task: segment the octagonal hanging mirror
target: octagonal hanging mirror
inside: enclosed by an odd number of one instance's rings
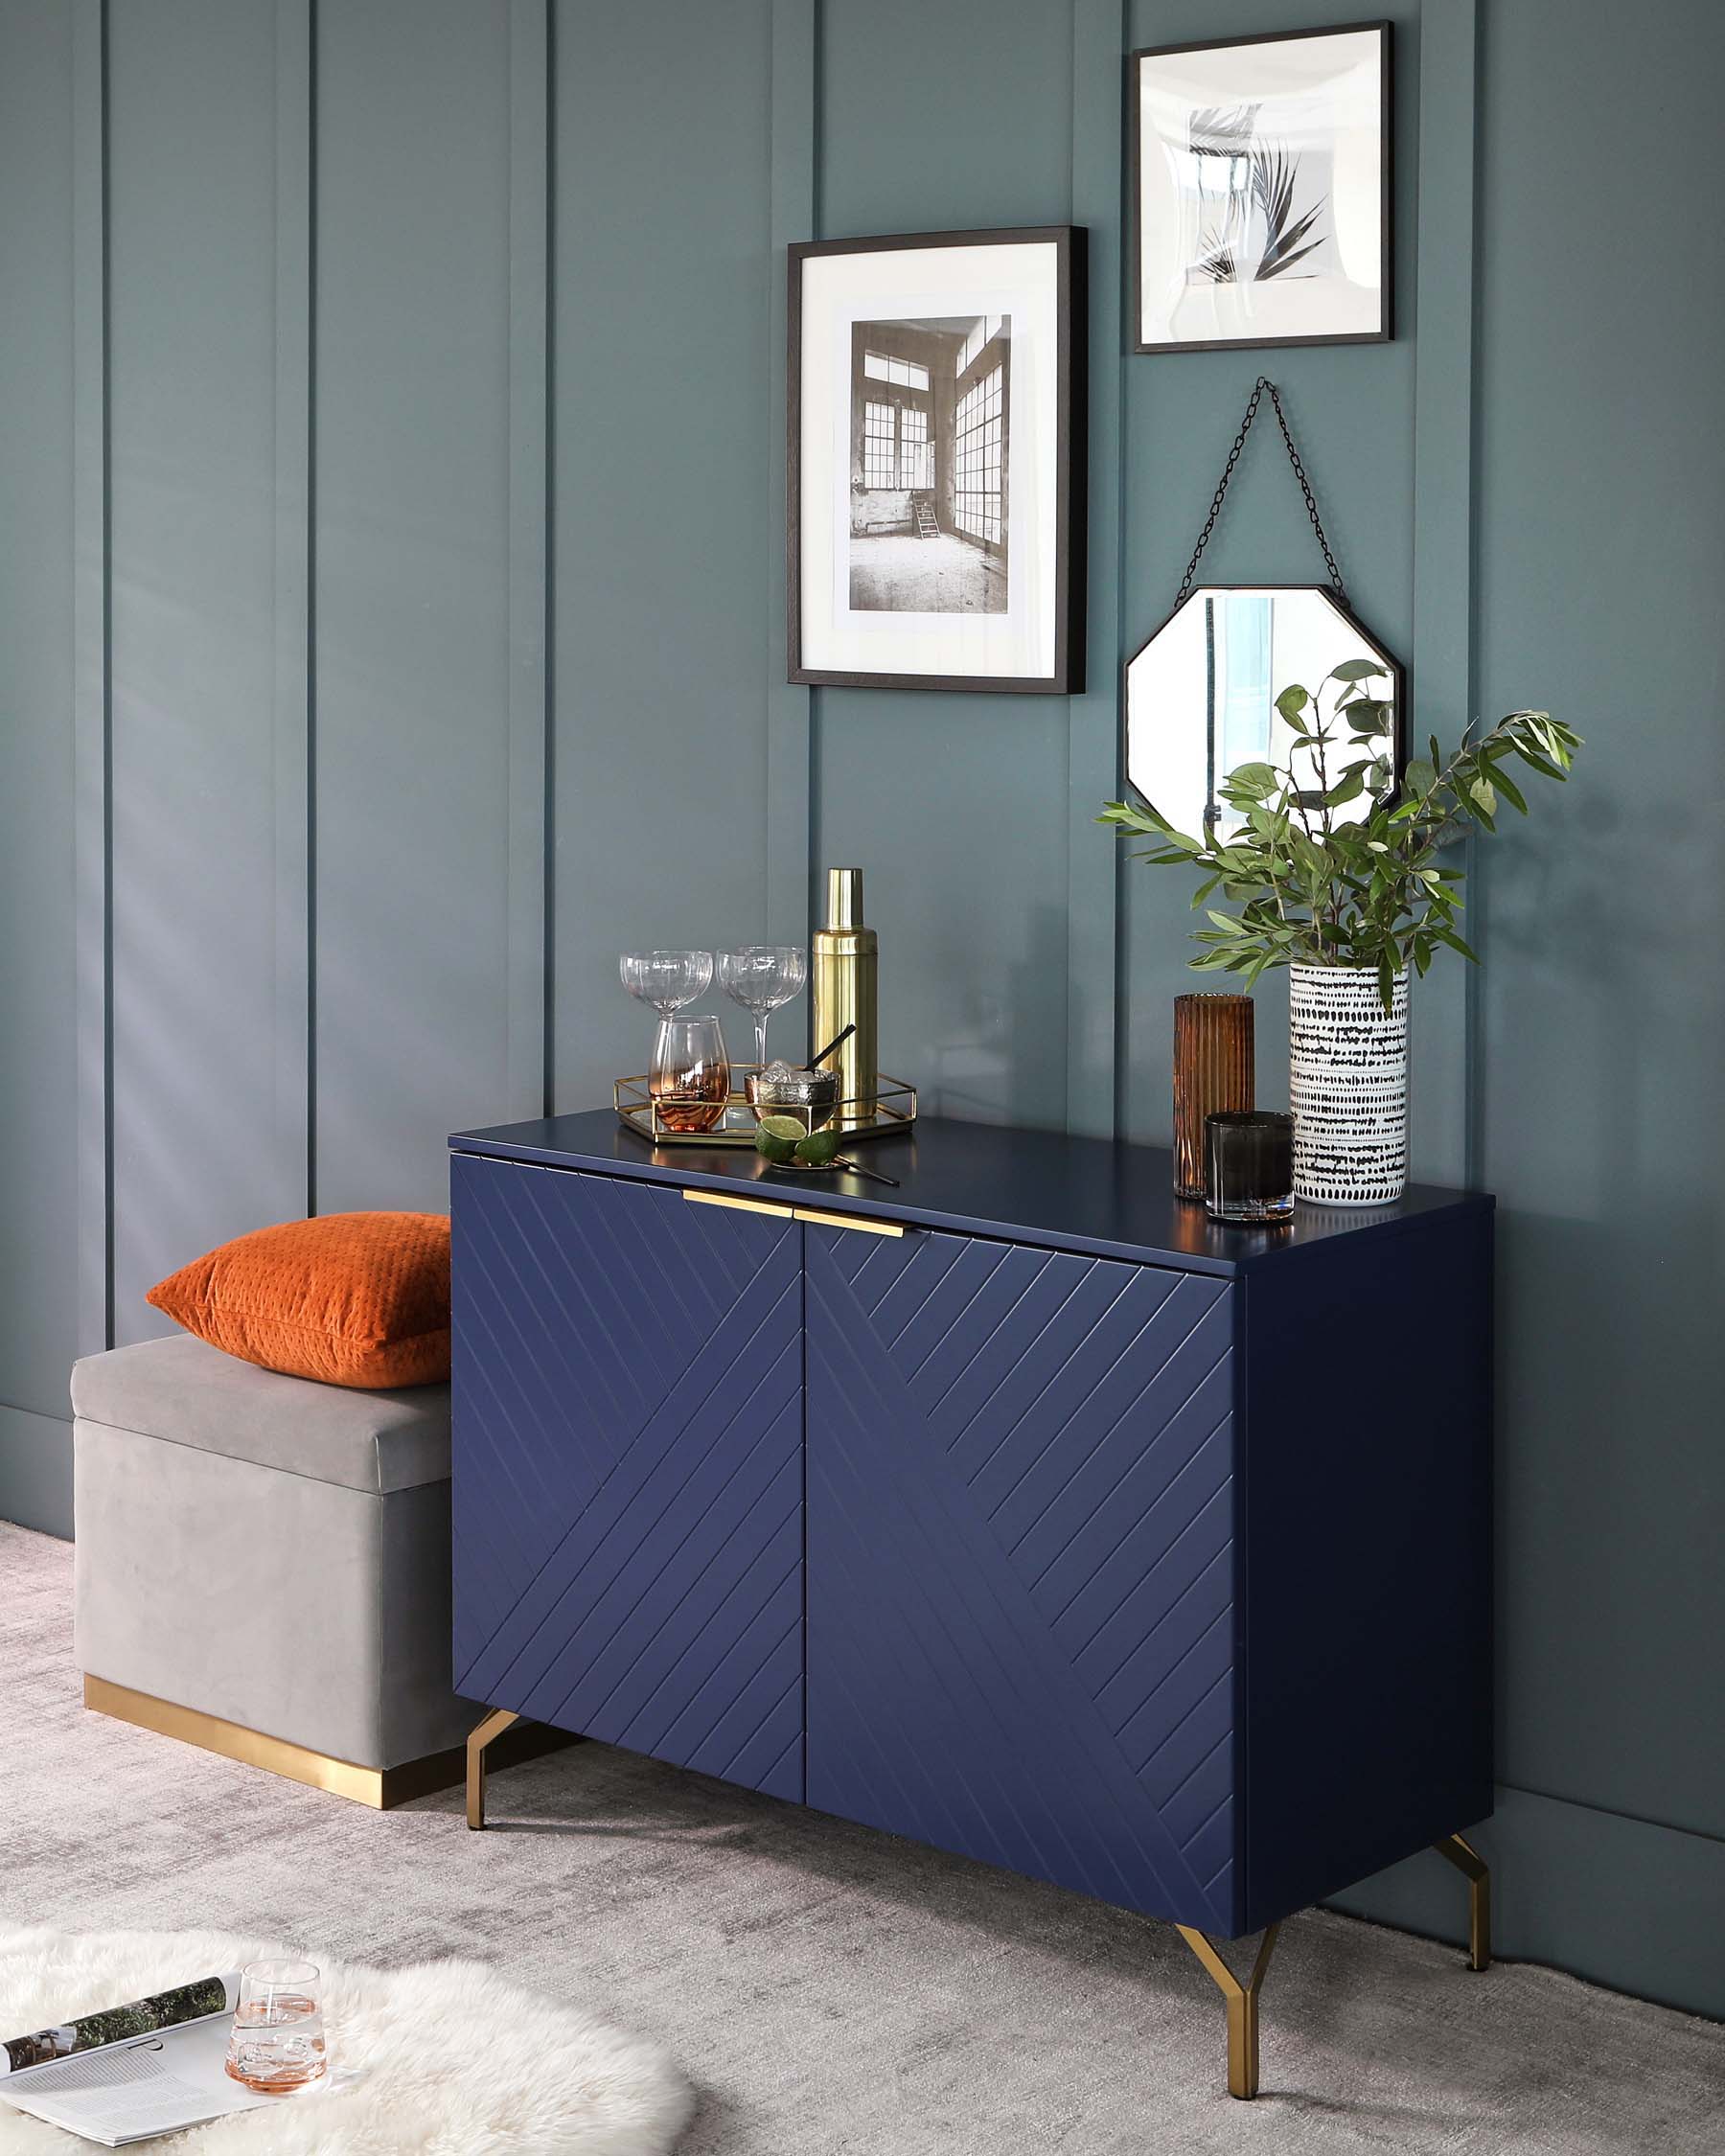
[[[1319,585],[1202,585],[1191,590],[1125,668],[1124,757],[1127,781],[1178,830],[1193,837],[1229,837],[1243,819],[1221,798],[1220,784],[1242,764],[1266,763],[1288,772],[1302,791],[1336,787],[1355,766],[1364,767],[1361,791],[1330,812],[1337,820],[1358,820],[1399,781],[1404,762],[1404,683],[1401,666],[1349,613],[1333,591]],[[1354,660],[1384,670],[1362,682],[1363,694],[1391,707],[1368,736],[1342,721],[1327,745],[1322,773],[1306,722],[1291,724],[1277,708],[1277,697],[1295,683],[1319,695],[1325,720],[1346,686],[1328,677]]]

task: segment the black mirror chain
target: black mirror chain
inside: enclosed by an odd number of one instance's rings
[[[1313,492],[1291,434],[1276,383],[1261,375],[1255,383],[1209,508],[1209,512],[1183,578],[1176,603],[1177,608],[1189,595],[1200,560],[1216,525],[1229,486],[1265,391],[1269,394],[1288,455],[1327,568],[1332,588],[1344,607],[1347,604],[1346,588],[1322,527]]]

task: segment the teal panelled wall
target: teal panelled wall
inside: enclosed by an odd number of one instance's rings
[[[275,18],[265,0],[164,0],[162,7],[112,9],[107,42],[108,714],[113,1302],[115,1339],[127,1342],[165,1329],[142,1296],[187,1253],[303,1207],[304,1173],[273,1100],[303,1056],[303,1015],[278,999],[275,758]]]
[[[1423,723],[1547,700],[1590,737],[1580,779],[1481,868],[1474,926],[1488,966],[1423,983],[1414,1016],[1417,1165],[1502,1194],[1499,1811],[1490,1828],[1505,1946],[1658,1997],[1725,2013],[1720,1525],[1720,1137],[1706,1126],[1724,1049],[1721,689],[1714,601],[1725,564],[1725,460],[1708,418],[1721,316],[1714,226],[1647,207],[1713,199],[1724,155],[1710,105],[1725,32],[1702,0],[1638,16],[1558,0],[1397,0],[1397,339],[1386,347],[1132,358],[1121,350],[1121,56],[1133,45],[1322,20],[1293,0],[1002,0],[983,17],[962,0],[0,0],[0,1511],[63,1532],[71,1525],[65,1366],[77,1351],[155,1331],[148,1282],[219,1237],[310,1207],[442,1204],[448,1128],[598,1100],[645,1038],[613,971],[629,942],[802,935],[816,870],[860,860],[883,943],[885,1055],[947,1112],[1165,1136],[1169,998],[1184,986],[1184,894],[1117,860],[1091,817],[1115,782],[1118,664],[1165,612],[1255,373],[1280,381],[1359,612],[1407,657]],[[793,689],[782,680],[783,247],[796,238],[1071,219],[1092,235],[1089,689],[1064,700]],[[1319,565],[1278,444],[1266,432],[1245,460],[1208,558],[1220,577],[1302,578]],[[1454,1935],[1454,1880],[1433,1861],[1369,1882],[1347,1905]],[[1361,1319],[1410,1365],[1442,1350],[1406,1312]],[[1262,993],[1263,1090],[1278,1092],[1281,995]]]
[[[767,927],[765,845],[769,728],[768,616],[774,566],[766,533],[774,432],[770,259],[771,11],[762,0],[694,9],[656,2],[640,8],[561,7],[555,15],[555,140],[552,227],[554,670],[552,1091],[556,1102],[604,1102],[618,1072],[642,1068],[649,1015],[618,988],[615,958],[624,948],[760,938]]]
[[[1491,962],[1481,976],[1480,1167],[1504,1204],[1504,1538],[1505,1770],[1518,1784],[1590,1797],[1626,1817],[1718,1837],[1725,1828],[1725,1565],[1720,1400],[1725,1400],[1725,738],[1719,594],[1725,586],[1725,433],[1709,420],[1718,396],[1725,241],[1711,218],[1638,217],[1628,190],[1603,184],[1588,145],[1609,140],[1621,170],[1668,165],[1686,200],[1707,204],[1725,191],[1725,133],[1716,123],[1725,27],[1718,11],[1666,6],[1634,20],[1635,89],[1594,60],[1605,38],[1548,38],[1523,7],[1493,14],[1485,46],[1484,199],[1516,202],[1518,223],[1563,238],[1525,261],[1506,220],[1484,226],[1481,292],[1479,677],[1490,709],[1538,698],[1577,714],[1590,762],[1563,814],[1532,827],[1525,851],[1485,862],[1481,913]],[[1507,90],[1538,67],[1547,85],[1536,114],[1510,113]],[[1628,290],[1604,265],[1632,264]]]
[[[1686,200],[1710,201],[1725,177],[1725,142],[1707,115],[1725,68],[1725,21],[1688,0],[1634,18],[1630,75],[1617,64],[1625,24],[1613,11],[1526,0],[1482,0],[1479,82],[1472,663],[1479,707],[1492,715],[1533,701],[1565,712],[1589,740],[1576,783],[1501,848],[1480,848],[1471,934],[1484,952],[1468,1073],[1474,1170],[1499,1195],[1498,1895],[1512,1950],[1563,1962],[1625,1988],[1725,2015],[1725,1970],[1716,1942],[1725,1905],[1725,1718],[1718,1711],[1725,1620],[1725,1461],[1717,1441],[1725,1356],[1717,1315],[1725,1296],[1725,1142],[1716,1124],[1725,1052],[1725,735],[1716,595],[1725,567],[1725,450],[1704,417],[1716,394],[1725,242],[1684,218],[1644,219],[1613,174],[1660,165]],[[1430,1925],[1433,1883],[1408,1867],[1357,1900],[1374,1913]]]
[[[453,1105],[504,1100],[517,1114],[537,1106],[537,1071],[524,1089],[511,1068],[511,11],[463,0],[370,0],[316,11],[312,519],[314,900],[312,1188],[320,1211],[445,1202],[437,1153]]]
[[[812,694],[813,851],[816,862],[861,861],[869,919],[883,941],[883,1063],[927,1089],[946,1113],[1054,1124],[1064,1121],[1067,830],[1064,808],[1068,723],[1064,699],[821,689]],[[1034,0],[1000,0],[989,12],[987,68],[978,67],[978,19],[970,9],[885,0],[879,5],[826,8],[818,74],[819,237],[1068,221],[1071,205],[1072,21],[1070,10]],[[902,70],[888,60],[895,95],[882,99],[883,57],[915,55]],[[1117,102],[1117,58],[1108,86]]]

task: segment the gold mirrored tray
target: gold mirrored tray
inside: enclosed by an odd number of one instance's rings
[[[613,1085],[614,1105],[620,1120],[655,1146],[724,1147],[752,1147],[759,1119],[741,1088],[757,1067],[753,1065],[732,1066],[734,1086],[717,1128],[700,1132],[674,1130],[665,1125],[650,1092],[646,1075],[618,1078]],[[911,1085],[884,1075],[878,1081],[875,1099],[864,1119],[863,1103],[840,1101],[821,1128],[836,1130],[847,1143],[904,1131],[915,1123],[917,1112],[917,1092]]]

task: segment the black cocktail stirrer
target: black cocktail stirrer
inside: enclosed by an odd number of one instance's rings
[[[826,1058],[832,1054],[856,1031],[855,1021],[849,1023],[816,1055],[812,1058],[809,1067],[812,1069],[818,1067]]]
[[[837,1156],[828,1165],[892,1187],[899,1187],[898,1181],[870,1168],[864,1167],[847,1157]],[[811,1059],[809,1068],[815,1068],[838,1049],[856,1030],[854,1021],[848,1024],[817,1054]]]

